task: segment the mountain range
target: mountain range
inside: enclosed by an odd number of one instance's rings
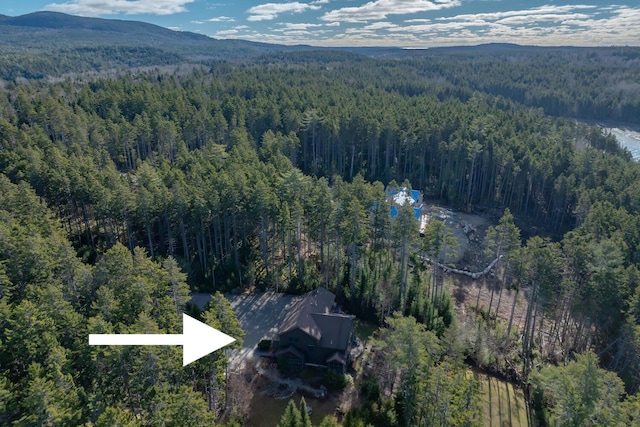
[[[32,50],[42,50],[105,46],[132,46],[148,48],[158,48],[174,53],[212,57],[244,56],[261,54],[266,52],[291,50],[291,47],[238,40],[220,40],[190,32],[175,31],[152,24],[136,21],[83,17],[54,12],[37,12],[14,17],[0,15],[0,52]]]
[[[88,72],[103,72],[140,67],[154,67],[189,63],[206,64],[218,61],[246,60],[264,55],[301,52],[338,50],[345,53],[339,56],[324,55],[329,61],[338,58],[345,59],[345,55],[358,54],[372,57],[400,59],[443,55],[463,58],[468,56],[484,55],[494,59],[502,56],[512,58],[513,54],[528,56],[535,52],[569,51],[574,52],[583,50],[611,54],[608,48],[575,48],[567,47],[553,48],[496,43],[484,45],[422,49],[403,49],[395,47],[362,47],[324,48],[301,45],[290,46],[229,39],[218,39],[190,32],[176,31],[144,22],[74,16],[55,12],[36,12],[16,17],[0,15],[0,80],[11,81],[22,78],[39,79]],[[615,54],[639,58],[638,49],[626,49]],[[288,55],[288,60],[319,59],[315,52],[310,56],[296,54],[296,59]]]
[[[212,60],[229,60],[259,56],[263,54],[312,49],[308,46],[288,46],[237,40],[221,40],[190,32],[175,31],[144,22],[82,17],[53,12],[37,12],[15,17],[0,15],[0,79],[10,80],[21,77],[38,78],[75,72],[98,71],[123,67],[152,66]],[[60,57],[66,58],[61,62]]]

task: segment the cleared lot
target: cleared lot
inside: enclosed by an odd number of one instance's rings
[[[230,301],[245,335],[242,344],[244,348],[229,353],[230,365],[231,370],[239,369],[252,357],[257,344],[262,339],[272,339],[277,332],[279,326],[288,312],[294,298],[302,298],[273,292],[261,292],[248,295],[224,295]],[[202,309],[210,299],[210,294],[193,293],[191,302]]]

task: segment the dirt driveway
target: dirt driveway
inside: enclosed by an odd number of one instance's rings
[[[242,328],[245,333],[241,350],[235,350],[229,354],[230,369],[234,370],[243,367],[247,360],[252,357],[257,344],[262,339],[272,339],[276,333],[279,326],[288,312],[292,301],[296,298],[302,298],[273,292],[259,292],[247,295],[236,295],[228,294],[224,296],[230,301]],[[202,309],[210,299],[210,294],[193,293],[191,303],[195,304]]]

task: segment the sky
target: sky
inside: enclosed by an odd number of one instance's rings
[[[421,48],[438,46],[473,45],[484,43],[511,43],[549,46],[568,45],[577,46],[640,45],[640,0],[596,1],[531,0],[527,1],[501,0],[302,0],[295,1],[261,0],[236,1],[226,0],[0,0],[0,14],[15,16],[42,10],[55,11],[77,15],[143,21],[166,27],[178,31],[191,31],[217,38],[230,38],[282,44],[308,44],[318,46],[391,46]]]

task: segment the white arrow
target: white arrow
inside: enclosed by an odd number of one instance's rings
[[[89,334],[89,345],[183,345],[183,367],[235,341],[235,339],[187,315],[183,313],[183,334]]]

